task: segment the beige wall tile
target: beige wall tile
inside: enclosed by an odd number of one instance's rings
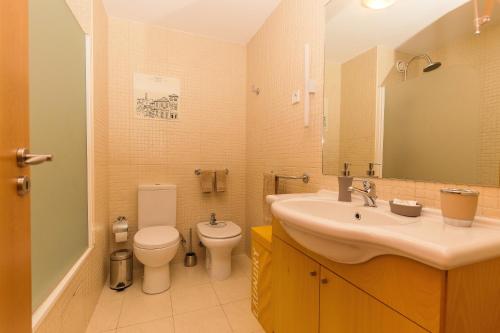
[[[111,249],[133,246],[133,235],[137,228],[137,186],[143,183],[171,183],[177,185],[177,228],[184,236],[188,236],[189,228],[193,228],[194,250],[203,258],[204,249],[199,248],[195,224],[209,218],[210,212],[215,211],[220,219],[231,220],[245,229],[246,121],[246,46],[209,39],[149,25],[112,18],[109,27],[109,57],[109,95],[110,101],[109,128],[109,221],[113,221],[119,215],[127,216],[132,227],[128,244],[117,244],[111,239]],[[133,72],[175,77],[181,81],[180,112],[178,121],[161,121],[136,119],[133,108]],[[200,194],[199,178],[193,174],[196,168],[213,169],[230,169],[226,193]],[[174,263],[182,260],[184,251],[180,248]],[[234,252],[241,253],[244,248],[244,239]]]

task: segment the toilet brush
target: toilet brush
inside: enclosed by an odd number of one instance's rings
[[[184,266],[187,267],[192,267],[196,265],[197,263],[197,257],[195,252],[193,252],[192,245],[192,228],[190,228],[189,233],[189,251],[186,253],[184,261]]]

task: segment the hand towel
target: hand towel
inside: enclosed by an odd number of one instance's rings
[[[216,170],[215,174],[216,188],[216,192],[224,192],[226,189],[226,170]]]
[[[208,170],[202,170],[200,176],[200,181],[201,189],[202,193],[209,193],[213,192],[214,188],[214,181],[215,175],[214,171]]]

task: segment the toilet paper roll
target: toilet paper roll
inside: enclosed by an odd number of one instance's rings
[[[128,233],[126,232],[118,232],[120,233],[115,233],[115,242],[119,243],[121,242],[125,242],[127,241]]]

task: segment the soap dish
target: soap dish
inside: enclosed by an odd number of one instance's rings
[[[419,217],[421,214],[422,209],[422,205],[418,203],[417,204],[416,206],[411,206],[395,204],[392,200],[390,201],[389,201],[391,212],[398,215],[409,217]]]

